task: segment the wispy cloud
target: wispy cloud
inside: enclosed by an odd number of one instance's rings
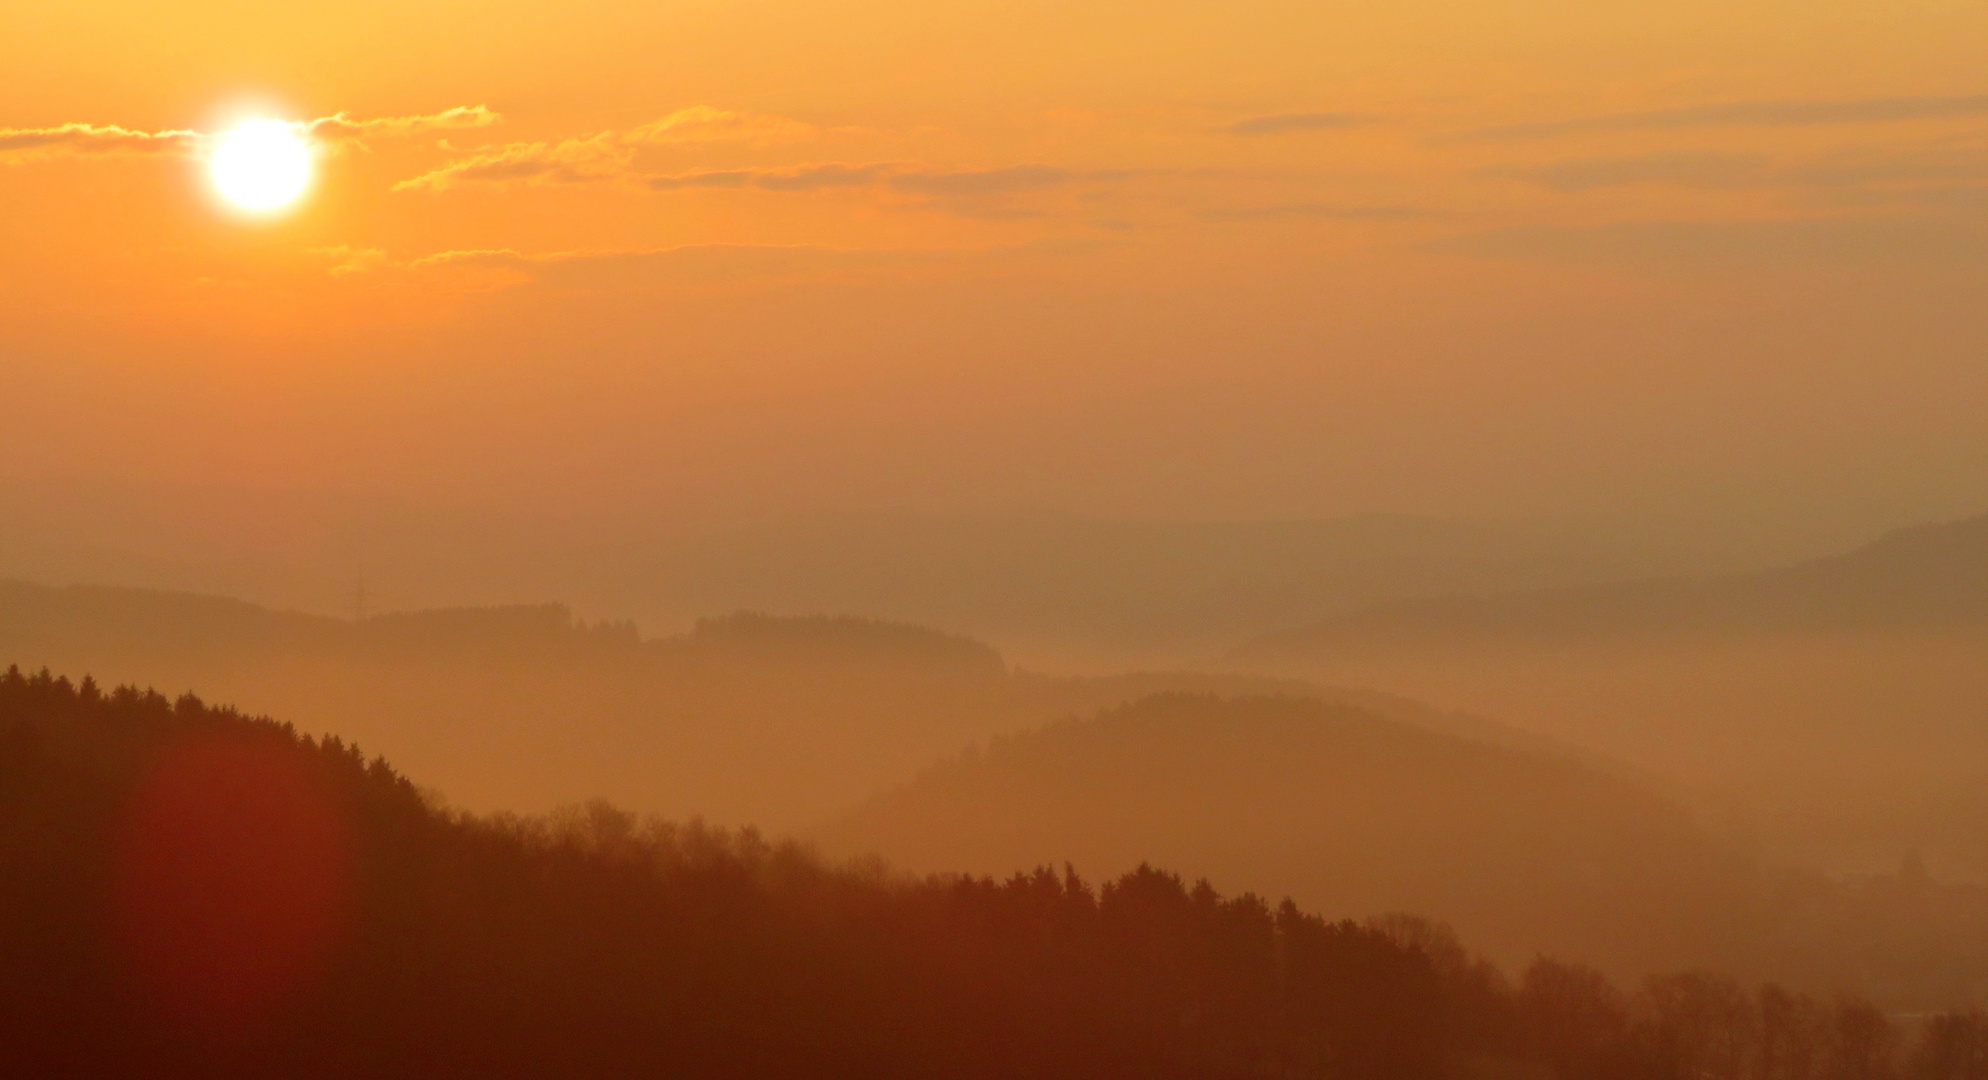
[[[1342,112],[1307,112],[1266,115],[1248,118],[1221,129],[1231,135],[1254,136],[1342,129],[1371,122],[1375,118],[1366,114]]]
[[[1856,188],[1829,192],[1820,202],[1829,205],[1862,209],[1896,209],[1949,215],[1958,219],[1988,220],[1988,184],[1940,185],[1902,188]]]
[[[666,274],[684,271],[704,275],[716,269],[758,275],[800,272],[841,266],[893,264],[937,258],[936,253],[835,248],[815,245],[759,245],[703,244],[647,249],[522,252],[510,249],[445,251],[409,261],[405,266],[414,270],[458,268],[522,270],[537,276],[557,275],[570,279],[604,272],[623,278],[632,272]]]
[[[734,188],[751,187],[780,192],[809,192],[830,189],[874,186],[893,170],[901,167],[894,163],[849,163],[829,162],[783,167],[768,167],[647,175],[640,178],[643,185],[654,191],[670,191],[700,188]]]
[[[70,123],[50,127],[26,129],[0,129],[0,162],[15,164],[55,157],[158,155],[192,156],[201,153],[215,139],[215,133],[186,130],[144,131],[113,125]],[[499,120],[498,114],[481,105],[457,107],[430,114],[355,120],[343,112],[296,123],[296,129],[323,143],[334,145],[363,145],[370,139],[403,137],[428,131],[485,127]]]
[[[310,250],[309,254],[330,260],[329,273],[336,277],[368,272],[392,265],[393,261],[385,250],[377,248],[365,248],[347,245]]]
[[[1657,183],[1709,189],[1820,189],[1988,182],[1988,147],[1940,145],[1928,146],[1862,148],[1777,166],[1761,155],[1708,152],[1685,152],[1574,159],[1532,164],[1500,164],[1479,169],[1473,174],[1480,178],[1518,180],[1567,194],[1624,185]]]
[[[1031,164],[982,169],[944,171],[916,170],[900,173],[889,178],[889,186],[896,191],[946,197],[965,197],[999,195],[1092,182],[1111,182],[1135,175],[1133,170],[1100,170],[1082,171],[1047,165]]]
[[[458,294],[484,293],[528,286],[594,293],[811,281],[873,273],[902,273],[928,268],[1005,264],[1017,259],[1080,257],[1112,246],[1111,242],[1063,240],[978,248],[847,248],[812,245],[699,244],[647,249],[588,249],[533,252],[507,248],[447,250],[413,258],[395,258],[378,249],[341,247],[314,250],[329,275],[349,280],[373,279]]]
[[[903,193],[955,198],[1004,195],[1091,182],[1107,182],[1135,175],[1133,170],[1076,170],[1050,165],[1030,164],[978,169],[946,170],[904,162],[828,163],[791,166],[708,171],[644,176],[641,181],[652,190],[665,191],[704,187],[753,187],[771,191],[796,193],[849,188],[879,188]]]
[[[1418,207],[1398,205],[1341,205],[1318,203],[1287,203],[1270,205],[1217,208],[1202,211],[1196,215],[1203,220],[1214,222],[1267,221],[1302,219],[1332,220],[1354,222],[1389,222],[1427,219],[1438,216],[1434,211]]]
[[[456,107],[430,114],[355,120],[343,111],[308,122],[304,127],[315,138],[326,141],[361,141],[376,137],[403,137],[435,131],[484,128],[498,122],[501,116],[484,105]]]
[[[437,193],[468,185],[496,186],[620,182],[666,188],[668,178],[643,175],[636,167],[636,156],[641,148],[724,142],[773,143],[808,138],[817,131],[812,125],[784,116],[734,111],[699,104],[622,132],[612,131],[555,141],[516,142],[482,148],[436,169],[396,184],[392,190]],[[715,172],[689,175],[679,186],[741,186],[750,178]]]
[[[1651,131],[1721,126],[1775,127],[1889,123],[1925,119],[1955,118],[1988,115],[1987,95],[1892,97],[1816,101],[1790,100],[1741,101],[1479,128],[1449,138],[1460,141],[1493,141],[1533,139],[1602,132]]]
[[[1988,271],[1988,235],[1979,226],[1931,217],[1836,217],[1695,221],[1686,220],[1621,222],[1590,226],[1524,225],[1480,232],[1433,243],[1431,249],[1500,259],[1618,263],[1692,268],[1737,267],[1763,263],[1806,265],[1837,264],[1880,264],[1919,269],[1937,267]]]
[[[1480,178],[1519,180],[1562,192],[1580,192],[1598,188],[1645,183],[1666,183],[1705,187],[1727,187],[1755,185],[1770,174],[1765,159],[1755,155],[1702,152],[1681,152],[1580,159],[1536,164],[1503,164],[1480,169],[1474,174]]]
[[[739,141],[761,144],[796,141],[813,137],[819,131],[814,125],[781,115],[728,110],[706,105],[697,105],[678,110],[658,120],[636,127],[625,134],[624,140],[632,144],[655,145]]]
[[[611,132],[554,142],[513,143],[486,149],[394,185],[393,191],[424,191],[438,194],[465,185],[534,185],[599,182],[626,178],[633,173],[633,150]]]
[[[637,167],[634,136],[608,132],[558,143],[520,143],[489,149],[396,185],[394,190],[440,193],[465,185],[540,185],[582,183],[615,183],[656,193],[706,189],[754,189],[773,193],[801,194],[837,190],[874,190],[917,198],[929,205],[987,213],[1001,200],[1031,192],[1110,183],[1139,175],[1141,170],[1081,170],[1040,163],[957,169],[904,161],[826,162],[673,172],[646,172]]]
[[[1084,170],[1043,163],[1024,163],[974,168],[943,167],[912,161],[825,161],[680,170],[657,169],[652,151],[723,142],[761,145],[810,139],[824,130],[790,117],[721,109],[700,104],[637,127],[557,141],[521,142],[484,147],[393,186],[395,191],[440,194],[460,188],[592,184],[659,193],[703,190],[748,189],[771,193],[802,194],[836,191],[867,191],[898,197],[901,204],[978,217],[1018,217],[1039,215],[1043,208],[1026,204],[1026,195],[1061,189],[1097,188],[1141,174],[1139,170]]]
[[[600,249],[533,252],[510,249],[449,250],[412,258],[394,258],[376,249],[342,247],[317,250],[331,276],[350,279],[368,277],[461,293],[489,292],[530,285],[593,292],[668,287],[708,286],[760,281],[792,281],[871,270],[947,263],[988,253],[949,250],[848,249],[814,245],[700,244],[650,249]]]
[[[1815,187],[1949,183],[1988,184],[1988,145],[1963,145],[1950,143],[1899,148],[1845,150],[1786,168],[1779,174],[1785,182]]]
[[[68,123],[51,127],[27,129],[0,129],[0,160],[15,163],[55,156],[186,154],[192,151],[203,136],[189,129],[151,132],[130,129],[114,125],[97,125],[85,123]]]

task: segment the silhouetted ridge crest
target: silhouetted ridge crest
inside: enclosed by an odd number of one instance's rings
[[[578,620],[567,605],[558,603],[469,606],[374,614],[357,621],[264,608],[235,599],[180,592],[107,586],[53,586],[0,579],[0,646],[12,637],[72,637],[150,645],[165,653],[224,646],[333,651],[355,647],[415,647],[424,652],[510,647],[559,649],[602,647],[621,653],[629,645],[646,644],[671,654],[693,650],[752,651],[792,656],[899,658],[1007,670],[997,649],[970,637],[892,620],[849,616],[779,616],[751,611],[699,619],[688,633],[644,641],[634,622]]]
[[[1938,626],[1950,623],[1977,625],[1988,623],[1988,514],[1971,518],[1898,530],[1849,553],[1758,576],[1756,588],[1768,595],[1786,595],[1794,600],[1797,614],[1879,625],[1923,623]]]
[[[816,654],[828,659],[844,659],[854,656],[940,662],[1006,672],[1006,663],[997,649],[969,637],[905,623],[857,616],[779,616],[743,611],[728,616],[700,618],[681,643],[692,647],[781,652],[790,655]]]
[[[112,693],[11,669],[0,681],[0,989],[10,1029],[0,1063],[25,1075],[76,1070],[290,1076],[572,1075],[1085,1077],[1376,1074],[1435,1078],[1443,1061],[1440,990],[1427,957],[1380,932],[1218,893],[1147,866],[1095,890],[1071,872],[921,881],[828,869],[797,848],[739,832],[635,818],[599,803],[539,819],[450,815],[432,808],[391,768],[328,736],[315,741],[275,722],[126,687]],[[188,761],[231,766],[192,797],[220,805],[274,783],[305,798],[324,791],[358,855],[354,872],[334,883],[351,901],[320,968],[289,968],[280,999],[231,1000],[218,1028],[173,991],[190,964],[166,968],[164,987],[126,978],[128,939],[101,921],[131,863],[128,815],[180,810],[189,790],[157,781]],[[254,844],[286,817],[279,798],[273,815],[195,813],[180,824],[168,884],[209,875],[252,893],[282,869]],[[256,970],[262,939],[209,934],[232,980]],[[203,907],[167,947],[202,941],[213,914]],[[147,927],[174,931],[175,904],[143,903]],[[237,865],[231,847],[186,826],[249,842],[251,861]]]
[[[1988,1031],[1979,1014],[1934,1016],[1908,1054],[1886,1016],[1854,997],[1825,1002],[1768,985],[1755,994],[1710,974],[1666,976],[1626,994],[1585,968],[1540,959],[1516,986],[1467,952],[1443,926],[1409,916],[1338,923],[1248,894],[1233,897],[1147,864],[1094,888],[1069,868],[995,877],[900,878],[876,869],[838,870],[756,833],[638,818],[597,802],[538,819],[440,812],[389,766],[330,736],[313,740],[284,725],[199,701],[10,670],[0,677],[0,1017],[0,1069],[11,1075],[270,1077],[594,1076],[964,1078],[1435,1080],[1550,1075],[1569,1080],[1795,1077],[1969,1079]],[[262,842],[303,837],[286,798],[323,799],[350,848],[326,886],[345,895],[321,952],[285,967],[282,935],[238,933],[214,911],[251,919],[270,910],[239,895],[296,906],[312,897],[285,890],[296,854]],[[140,895],[138,927],[170,933],[133,938],[117,911],[131,873],[159,887]],[[1116,711],[1121,720],[1198,701],[1178,696]],[[288,980],[255,996],[232,991],[273,971]],[[203,981],[203,948],[220,949],[224,979]],[[205,785],[159,783],[190,762]],[[169,894],[192,885],[209,903],[185,909]],[[1795,1054],[1812,1072],[1772,1071]],[[146,966],[160,946],[174,964]],[[146,824],[163,809],[173,830]]]
[[[1405,724],[1350,706],[1297,697],[1165,693],[989,742],[861,805],[821,833],[837,850],[872,851],[919,869],[980,871],[1065,857],[1093,866],[1146,860],[1189,865],[1246,887],[1291,892],[1306,903],[1362,912],[1405,909],[1440,912],[1502,958],[1521,960],[1542,944],[1632,972],[1683,960],[1716,961],[1710,942],[1727,940],[1748,926],[1754,890],[1751,866],[1712,841],[1681,808],[1652,792],[1569,758],[1507,748]]]
[[[1357,650],[1398,644],[1476,642],[1507,644],[1530,639],[1627,636],[1654,633],[1813,632],[1894,629],[1928,631],[1988,627],[1988,515],[1900,530],[1847,553],[1774,570],[1699,580],[1655,579],[1614,584],[1412,600],[1372,606],[1289,631],[1259,637],[1237,653],[1249,659],[1285,659],[1316,651]]]

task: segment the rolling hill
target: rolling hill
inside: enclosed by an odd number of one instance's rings
[[[1624,636],[1771,633],[1931,632],[1988,630],[1988,515],[1901,530],[1851,552],[1783,568],[1700,580],[1662,580],[1401,601],[1369,606],[1298,629],[1261,636],[1238,653],[1246,659],[1273,661],[1336,651],[1488,640],[1573,641]]]
[[[1067,858],[1081,866],[1194,865],[1248,888],[1338,910],[1436,912],[1497,957],[1517,963],[1541,952],[1579,957],[1620,971],[1643,972],[1669,962],[1711,960],[1747,936],[1752,867],[1714,843],[1678,806],[1643,788],[1561,756],[1502,747],[1394,721],[1354,707],[1298,698],[1157,695],[993,744],[928,770],[911,783],[870,800],[819,835],[830,851],[873,851],[913,869],[982,872]]]
[[[1380,605],[1254,641],[1233,655],[1242,670],[1382,687],[1451,707],[1501,717],[1659,772],[1687,786],[1700,810],[1741,820],[1770,851],[1841,869],[1890,866],[1913,847],[1951,873],[1988,874],[1988,803],[1981,794],[1988,737],[1988,516],[1900,531],[1846,554],[1766,572],[1689,581],[1659,580]]]
[[[1915,859],[1894,873],[1830,878],[1741,852],[1710,835],[1681,806],[1642,785],[1563,754],[1492,744],[1399,723],[1354,707],[1293,698],[1166,694],[1001,740],[928,770],[912,782],[876,796],[817,834],[830,852],[874,852],[914,870],[975,873],[1060,858],[1085,866],[1120,867],[1148,860],[1200,867],[1243,888],[1337,911],[1433,913],[1514,969],[1541,955],[1572,957],[1633,980],[1673,967],[1700,967],[1814,988],[1855,989],[1904,1008],[1988,1001],[1988,887],[1933,879]]]

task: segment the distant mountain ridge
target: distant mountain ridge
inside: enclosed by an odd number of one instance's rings
[[[1612,584],[1395,602],[1373,606],[1291,630],[1259,636],[1235,654],[1250,661],[1296,656],[1315,648],[1370,646],[1424,637],[1434,640],[1502,637],[1520,639],[1669,633],[1891,630],[1935,630],[1988,627],[1988,514],[1959,521],[1901,529],[1853,551],[1774,570],[1697,580],[1656,579]]]
[[[516,604],[383,613],[357,620],[268,608],[234,598],[161,590],[85,585],[52,586],[16,580],[0,580],[0,649],[112,643],[172,656],[207,649],[346,651],[384,648],[459,651],[631,647],[656,655],[743,649],[801,652],[820,649],[839,656],[899,654],[1004,669],[999,651],[962,635],[877,619],[843,616],[777,618],[753,612],[701,618],[685,633],[644,641],[633,622],[587,623],[561,603]]]
[[[1988,517],[1977,517],[1901,530],[1845,553],[1768,571],[1695,580],[1654,580],[1380,605],[1256,639],[1230,654],[1237,668],[1335,684],[1376,685],[1459,710],[1505,718],[1671,778],[1699,810],[1727,819],[1783,856],[1841,870],[1893,867],[1907,850],[1919,850],[1946,873],[1988,877],[1982,762],[1988,746]]]
[[[651,627],[682,626],[709,613],[752,609],[785,616],[834,611],[951,628],[989,639],[1038,664],[1061,660],[1155,663],[1199,659],[1252,635],[1384,600],[1592,582],[1698,564],[1675,554],[1678,543],[1644,540],[1618,527],[1560,521],[1452,520],[1388,514],[1270,520],[1110,520],[1047,512],[973,515],[886,511],[825,512],[738,522],[667,522],[629,516],[585,520],[425,507],[328,493],[111,484],[35,484],[0,480],[0,576],[219,593],[277,607],[340,615],[353,611],[360,577],[377,607],[428,609],[501,604],[519,596],[557,596],[589,615],[636,619]]]
[[[1155,692],[1285,693],[1355,704],[1412,723],[1514,745],[1547,747],[1548,740],[1382,693],[1335,690],[1298,681],[1212,673],[1150,672],[1105,676],[1052,675],[1012,668],[1000,651],[969,637],[902,623],[846,616],[780,617],[748,613],[701,619],[686,633],[645,640],[632,623],[587,623],[557,604],[395,613],[358,621],[270,610],[223,598],[127,589],[0,582],[0,664],[98,673],[102,679],[178,691],[197,686],[219,699],[345,734],[418,766],[450,798],[476,808],[540,808],[600,795],[643,809],[794,829],[814,823],[979,739],[1109,707]]]

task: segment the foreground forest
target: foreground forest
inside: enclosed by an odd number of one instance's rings
[[[996,878],[899,876],[877,866],[835,867],[758,835],[634,818],[600,803],[539,819],[442,812],[388,764],[338,739],[182,699],[10,670],[0,681],[0,1005],[10,1022],[0,1061],[10,1075],[485,1076],[589,1075],[959,1077],[1259,1076],[1368,1078],[1509,1077],[1797,1080],[1971,1080],[1988,1074],[1988,1018],[1948,1013],[1901,1024],[1857,998],[1819,998],[1695,973],[1658,977],[1626,992],[1591,970],[1541,958],[1514,980],[1468,954],[1439,924],[1402,916],[1354,924],[1143,866],[1093,888],[1068,867]]]

